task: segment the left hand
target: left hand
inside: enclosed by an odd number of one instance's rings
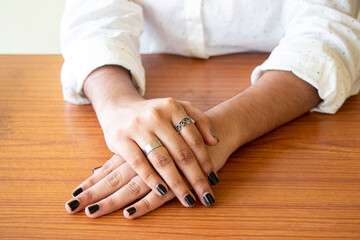
[[[165,196],[160,196],[150,189],[124,159],[118,155],[114,155],[101,168],[97,169],[93,175],[86,180],[80,185],[84,191],[66,203],[65,208],[70,213],[76,213],[84,209],[87,216],[91,218],[96,218],[118,210],[128,205],[138,199],[140,200],[126,208],[123,213],[126,218],[133,219],[144,215],[158,208],[176,196],[170,190]],[[222,154],[216,146],[210,147],[209,145],[207,148],[210,155],[216,157],[211,159],[216,169],[219,170],[227,160],[226,154]],[[75,206],[78,205],[72,212],[71,206]]]
[[[85,212],[88,217],[94,218],[102,216],[118,210],[127,205],[133,202],[137,199],[142,199],[126,209],[130,211],[124,210],[124,216],[130,218],[135,218],[143,215],[157,208],[166,202],[170,200],[175,196],[171,190],[165,196],[160,196],[150,189],[124,159],[120,155],[115,155],[106,162],[104,166],[95,171],[95,173],[81,184],[83,192],[68,202],[65,206],[66,210],[71,214],[79,212],[85,208]],[[71,206],[76,206],[78,202],[78,207],[72,211]],[[132,208],[135,207],[136,212],[131,211]],[[71,204],[75,201],[75,205]],[[133,213],[131,217],[129,213]]]
[[[96,170],[95,174],[83,182],[73,193],[74,198],[67,202],[65,206],[66,210],[70,213],[76,213],[84,209],[86,213],[89,217],[94,218],[116,211],[140,198],[140,200],[133,205],[124,210],[124,216],[128,218],[135,218],[143,215],[157,208],[175,197],[174,193],[170,190],[165,196],[160,196],[147,186],[130,165],[126,162],[124,158],[116,154],[109,160],[100,169]],[[223,145],[228,145],[231,139],[227,138],[227,140],[220,143],[215,146],[206,146],[206,152],[208,153],[216,171],[220,169],[226,161],[231,152],[225,152],[229,148]],[[192,117],[199,121],[204,117],[204,113],[199,110],[194,111],[189,102],[181,102],[182,106],[190,113]],[[215,126],[215,132],[219,131],[222,136],[224,131],[228,127],[222,123]],[[81,192],[74,193],[81,188]],[[214,199],[209,199],[209,201],[214,201]]]

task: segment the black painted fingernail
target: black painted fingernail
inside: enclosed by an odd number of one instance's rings
[[[161,184],[158,184],[160,185],[156,185],[158,186],[156,187],[158,191],[159,191],[161,195],[165,195],[167,192],[166,188]]]
[[[94,174],[96,170],[102,167],[103,166],[100,166],[92,169],[92,173]]]
[[[125,210],[129,213],[129,215],[135,214],[134,213],[136,212],[136,208],[135,207],[131,207],[131,208]]]
[[[79,188],[75,189],[72,193],[72,196],[75,197],[84,191],[83,190],[80,186]]]
[[[99,206],[98,204],[93,204],[95,205],[92,205],[88,207],[87,207],[90,213],[91,214],[92,214],[98,211],[100,207]]]
[[[213,205],[215,202],[214,198],[213,197],[210,193],[208,193],[203,196],[205,201],[206,205],[209,206]]]
[[[191,195],[189,194],[187,194],[184,198],[187,203],[189,206],[190,208],[193,204],[194,206],[195,201]]]
[[[208,178],[209,180],[212,185],[216,185],[219,181],[215,173],[213,172],[211,172],[208,176]]]
[[[219,144],[219,140],[218,137],[214,134],[212,130],[210,128],[210,131],[212,135],[217,141]]]
[[[76,199],[66,204],[71,208],[71,211],[74,211],[79,205],[80,204],[78,200],[76,200]]]

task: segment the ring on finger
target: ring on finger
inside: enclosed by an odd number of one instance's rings
[[[156,140],[148,144],[143,148],[145,149],[142,149],[145,156],[147,156],[150,152],[159,147],[163,146],[161,142],[159,141],[161,140]]]
[[[180,132],[184,126],[188,124],[195,123],[195,121],[189,116],[188,116],[184,118],[180,121],[179,122],[175,127],[175,129],[179,134]]]

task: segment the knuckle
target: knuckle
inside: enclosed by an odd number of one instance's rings
[[[110,160],[106,162],[101,169],[103,171],[108,174],[112,171],[112,168],[113,164],[112,160]]]
[[[198,177],[196,177],[193,182],[194,186],[195,186],[201,185],[199,186],[204,185],[208,182],[207,181],[204,177],[200,176]]]
[[[153,162],[154,167],[157,168],[164,168],[170,165],[171,161],[170,157],[165,153],[160,151],[155,151],[157,152],[153,152],[152,156]]]
[[[142,199],[145,212],[147,212],[151,210],[151,205],[149,201],[145,198],[143,199]]]
[[[198,147],[202,145],[203,144],[203,140],[201,136],[197,134],[196,135],[192,135],[189,139],[189,145],[192,146]]]
[[[181,149],[178,153],[177,155],[178,159],[181,164],[188,164],[193,161],[193,156],[192,152],[188,149],[184,148],[186,149]]]
[[[92,177],[90,177],[86,182],[84,185],[84,188],[86,186],[88,188],[96,184],[96,182],[94,178]]]
[[[118,201],[113,197],[112,196],[110,197],[105,200],[107,205],[111,208],[113,209],[116,208],[117,204],[118,206]]]
[[[182,181],[179,179],[175,179],[173,183],[171,185],[171,189],[177,191],[175,190],[179,190],[181,189],[183,185],[183,181]]]
[[[202,168],[206,170],[206,172],[211,172],[215,171],[214,168],[213,164],[209,158],[204,159],[206,160],[200,161],[199,160],[199,164],[203,167]]]
[[[95,193],[91,190],[88,190],[84,192],[83,197],[86,202],[94,202],[96,198],[96,197]]]
[[[106,181],[109,186],[111,187],[115,187],[119,185],[121,183],[122,179],[122,175],[117,171],[113,171],[111,174],[106,177]]]
[[[140,186],[138,182],[134,177],[126,186],[127,186],[127,190],[132,194],[134,195],[138,195],[139,194],[141,189],[140,190]]]
[[[142,156],[138,155],[139,156],[136,156],[132,159],[131,164],[133,168],[134,169],[138,169],[142,167],[144,163],[144,160]]]
[[[130,119],[129,119],[128,123],[130,128],[135,129],[139,127],[140,125],[141,127],[141,120],[139,116],[135,116],[133,117]]]
[[[152,108],[148,110],[147,115],[148,119],[155,123],[162,119],[162,111],[158,108]]]
[[[164,102],[166,106],[173,106],[178,102],[176,100],[170,97],[168,97],[164,99]]]
[[[107,127],[104,131],[105,139],[108,145],[113,145],[111,144],[115,142],[120,140],[123,135],[124,137],[124,131],[123,133],[122,129],[116,129],[116,131],[114,131],[114,129],[110,127]]]
[[[146,183],[150,183],[152,180],[153,178],[154,180],[155,176],[154,172],[148,172],[150,173],[146,173],[144,178],[143,178],[145,182]]]
[[[167,98],[166,98],[164,102],[165,102],[165,106],[168,108],[175,110],[175,109],[179,109],[180,107],[179,103],[174,99],[170,97],[169,97]]]

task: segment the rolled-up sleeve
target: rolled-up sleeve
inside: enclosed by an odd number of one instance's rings
[[[139,52],[139,38],[143,30],[143,17],[142,8],[138,5],[132,2],[125,0],[68,0],[65,6],[65,10],[62,18],[60,34],[61,36],[61,49],[64,59],[64,63],[61,72],[61,79],[63,90],[64,99],[75,104],[88,104],[89,102],[83,92],[83,85],[85,80],[90,73],[97,68],[107,65],[118,65],[127,69],[131,72],[134,83],[141,94],[144,94],[145,88],[145,75]]]
[[[254,70],[252,74],[252,83],[255,83],[266,70],[279,70],[290,71],[317,89],[322,102],[317,107],[311,110],[326,113],[335,113],[342,105],[347,98],[358,93],[360,88],[360,23],[356,18],[359,11],[359,2],[355,1],[298,1],[298,5],[293,1],[288,1],[293,3],[292,7],[284,6],[289,10],[284,10],[286,22],[286,33],[278,45],[272,52],[268,59]],[[334,2],[333,6],[328,2]]]

